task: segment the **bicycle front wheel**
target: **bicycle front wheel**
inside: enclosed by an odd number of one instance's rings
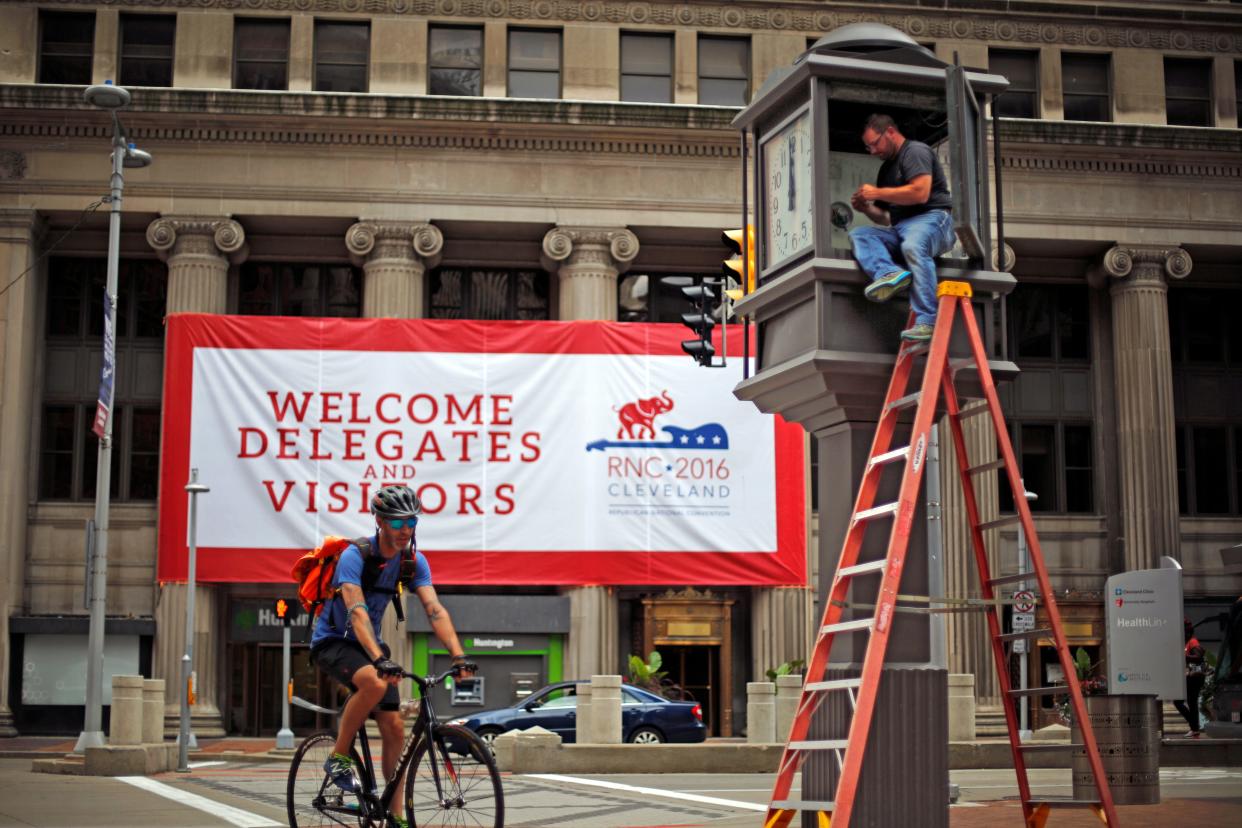
[[[287,786],[287,811],[290,828],[326,828],[330,826],[360,826],[367,824],[357,795],[345,792],[331,782],[324,770],[325,761],[334,753],[335,734],[319,733],[304,740],[298,748],[291,763]],[[351,748],[356,768],[362,768],[362,762],[356,751]]]
[[[473,731],[458,725],[438,725],[433,728],[432,750],[424,739],[413,760],[405,794],[407,814],[410,824],[425,828],[433,826],[488,826],[502,828],[504,820],[503,793],[500,776],[491,751]]]

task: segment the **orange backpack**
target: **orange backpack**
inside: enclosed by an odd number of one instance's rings
[[[311,614],[311,622],[318,617],[325,603],[333,598],[338,590],[332,585],[340,555],[351,545],[356,545],[366,559],[370,552],[370,538],[349,539],[335,536],[326,536],[318,548],[305,554],[296,561],[292,570],[292,579],[298,583],[298,597],[304,609]]]

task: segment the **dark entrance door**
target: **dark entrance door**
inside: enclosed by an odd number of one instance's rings
[[[719,671],[720,646],[687,646],[665,645],[660,650],[663,661],[663,669],[668,672],[668,678],[683,691],[685,700],[697,701],[702,707],[703,721],[711,734],[720,734],[719,712],[721,708],[719,701],[720,688]]]
[[[240,735],[253,736],[275,735],[281,726],[281,706],[286,690],[282,684],[282,644],[244,643],[230,646],[230,730]],[[309,646],[293,645],[291,649],[291,672],[295,695],[326,707],[336,707],[336,700],[326,679],[322,679],[309,658]],[[296,735],[307,734],[331,725],[326,718],[296,706],[290,706],[290,725]]]

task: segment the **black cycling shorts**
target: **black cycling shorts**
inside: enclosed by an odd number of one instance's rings
[[[312,662],[335,681],[351,690],[357,689],[352,683],[352,677],[361,668],[372,665],[373,661],[358,642],[342,639],[330,639],[313,647],[310,654]],[[400,707],[400,695],[396,684],[390,684],[376,709],[386,711],[398,711]],[[390,657],[390,648],[385,644],[381,644],[385,658]]]

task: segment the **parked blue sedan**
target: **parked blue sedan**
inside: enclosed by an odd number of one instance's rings
[[[576,742],[576,688],[581,682],[552,683],[506,708],[479,712],[467,717],[453,719],[450,723],[466,726],[477,733],[489,746],[497,735],[510,730],[523,730],[538,726],[560,735],[564,743]],[[706,740],[706,729],[703,724],[701,706],[695,702],[670,701],[650,692],[624,683],[621,688],[622,698],[622,735],[625,742],[638,744],[681,743],[696,743]]]

